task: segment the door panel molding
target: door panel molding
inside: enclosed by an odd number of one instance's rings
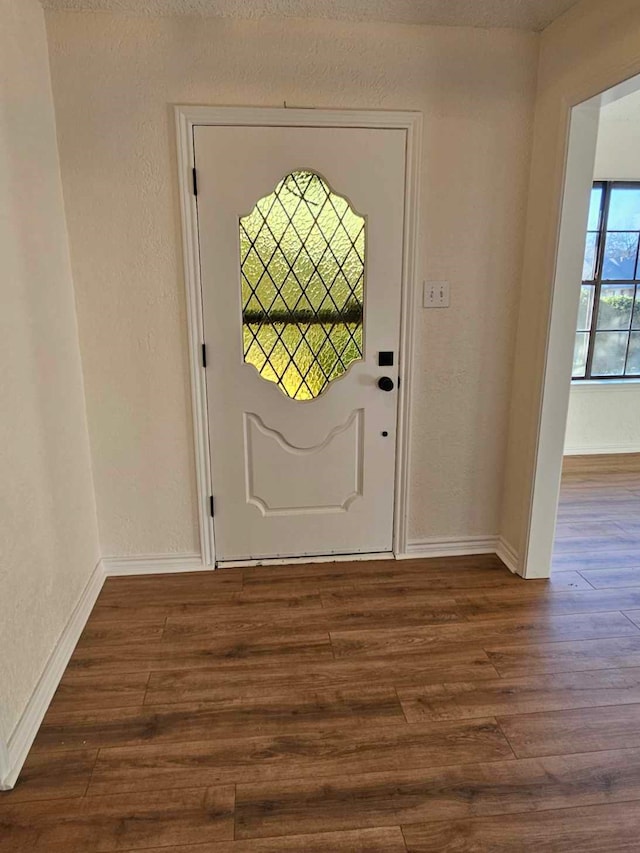
[[[410,427],[413,360],[414,322],[417,293],[417,243],[420,159],[421,154],[422,114],[416,112],[189,106],[178,105],[174,108],[177,138],[177,158],[188,329],[189,358],[201,557],[205,566],[214,567],[216,562],[213,521],[209,511],[209,495],[215,494],[215,468],[211,468],[205,368],[202,363],[203,319],[196,198],[193,192],[194,146],[194,127],[199,126],[315,127],[390,129],[406,130],[406,153],[404,235],[402,266],[399,371],[401,379],[398,402],[397,451],[393,536],[393,551],[398,556],[406,554],[408,534],[408,485],[410,466]]]
[[[260,417],[253,413],[244,413],[245,443],[246,498],[248,503],[257,507],[263,516],[320,514],[346,512],[353,502],[362,495],[364,456],[363,440],[364,410],[358,409],[353,412],[345,423],[334,428],[323,441],[314,446],[302,448],[290,443],[280,431],[266,426]],[[330,484],[335,490],[336,502],[302,502],[298,505],[276,504],[277,496],[270,501],[263,492],[258,494],[256,458],[263,458],[253,452],[256,432],[279,449],[268,455],[269,463],[281,472],[277,479],[268,476],[261,478],[266,482],[263,487],[272,491],[275,483],[278,489],[288,493],[297,482],[308,489],[313,489],[314,483],[300,476],[300,462],[305,467],[304,459],[314,455],[322,454],[327,468],[331,466],[330,452],[339,453],[338,438],[342,439],[339,443],[345,451],[352,442],[352,469],[340,472],[344,477],[345,483],[335,482]],[[282,459],[286,455],[293,458],[288,463]]]

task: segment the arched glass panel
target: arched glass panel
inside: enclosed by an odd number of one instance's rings
[[[271,194],[259,200],[252,211],[240,220],[240,263],[241,267],[244,361],[254,366],[265,380],[276,383],[285,395],[296,400],[311,400],[323,393],[331,381],[343,375],[352,363],[362,358],[365,261],[365,219],[353,211],[346,199],[334,193],[320,175],[307,169],[288,173]]]

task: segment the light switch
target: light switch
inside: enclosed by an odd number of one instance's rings
[[[423,307],[428,308],[447,308],[450,304],[450,287],[448,281],[425,281],[423,287]]]

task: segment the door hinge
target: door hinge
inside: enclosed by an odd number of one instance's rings
[[[207,359],[206,344],[202,343],[202,364],[203,368],[207,368]]]
[[[214,497],[212,494],[209,499],[210,509],[210,515],[213,519],[214,515]]]
[[[193,166],[192,173],[193,189],[193,193],[196,197],[198,195],[197,174],[196,168],[194,167]]]

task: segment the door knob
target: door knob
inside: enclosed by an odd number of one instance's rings
[[[394,384],[393,380],[389,377],[384,376],[379,378],[377,384],[380,389],[386,392],[391,392],[394,388]]]

